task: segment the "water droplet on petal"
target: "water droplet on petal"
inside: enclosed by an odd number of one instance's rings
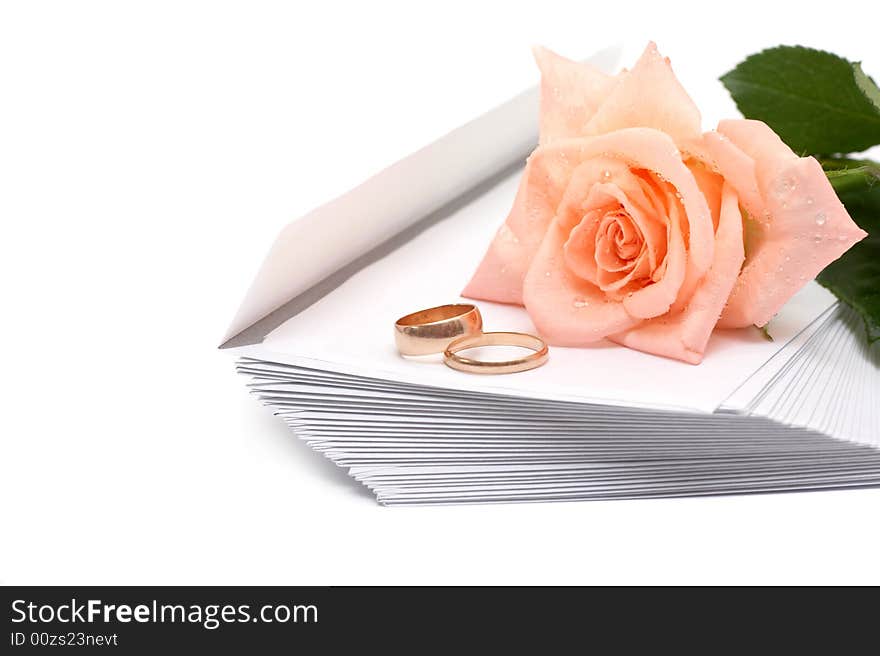
[[[846,235],[841,235],[837,238],[840,242],[844,242],[849,241],[849,237]]]
[[[821,234],[817,233],[813,236],[814,242],[818,243],[822,241],[823,238]]]
[[[573,306],[577,308],[581,308],[585,307],[589,305],[588,301],[582,297],[575,297],[573,301]]]
[[[546,277],[550,277],[551,275],[551,271],[546,271],[545,274]]]
[[[823,212],[818,212],[815,217],[815,221],[817,225],[821,226],[825,224],[827,220],[827,215]]]
[[[610,180],[612,176],[610,170],[604,169],[601,174],[602,180],[606,182]]]
[[[513,231],[509,227],[506,223],[502,224],[498,231],[498,237],[503,240],[516,243],[518,242],[518,239]]]
[[[813,205],[814,201],[814,199],[810,196],[808,196],[805,201],[807,205]]]

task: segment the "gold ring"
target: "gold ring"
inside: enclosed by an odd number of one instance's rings
[[[489,332],[457,339],[448,346],[444,353],[444,363],[454,369],[473,373],[492,374],[499,374],[526,371],[540,366],[546,363],[549,357],[549,350],[545,342],[536,336],[515,332]],[[514,346],[527,348],[535,352],[524,357],[512,360],[500,361],[482,361],[457,355],[459,351],[483,346]]]
[[[395,341],[399,352],[403,355],[423,355],[443,352],[452,341],[461,337],[481,334],[482,328],[482,317],[477,307],[471,304],[450,304],[419,311],[400,318],[395,322]]]

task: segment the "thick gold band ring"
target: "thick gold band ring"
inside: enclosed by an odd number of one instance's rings
[[[444,362],[451,368],[472,373],[491,374],[498,374],[520,372],[538,367],[546,363],[549,357],[549,351],[545,342],[538,337],[524,333],[510,332],[490,332],[477,335],[459,338],[451,343],[444,352]],[[512,346],[528,348],[534,352],[524,357],[512,360],[500,361],[483,361],[457,355],[460,351],[483,346]]]
[[[473,304],[450,304],[419,311],[400,318],[395,324],[395,341],[399,352],[403,355],[423,355],[443,352],[452,341],[462,337],[481,334],[482,328],[482,318],[478,309]]]

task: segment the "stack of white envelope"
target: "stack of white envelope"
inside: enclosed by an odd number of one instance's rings
[[[456,301],[513,201],[524,157],[534,143],[536,92],[530,91],[465,125],[292,224],[280,234],[226,336],[253,392],[317,452],[348,470],[385,504],[535,501],[682,496],[838,488],[880,485],[880,343],[869,346],[860,318],[811,281],[767,326],[772,341],[757,330],[715,331],[701,365],[694,366],[603,343],[586,349],[553,348],[546,366],[517,374],[482,376],[450,370],[439,357],[403,358],[394,349],[393,324],[398,317],[428,307]],[[479,302],[486,330],[535,331],[524,308]]]
[[[703,495],[880,485],[880,344],[868,349],[861,326],[852,312],[834,305],[795,337],[711,412],[640,408],[475,391],[356,375],[245,356],[238,361],[238,370],[250,377],[252,391],[292,428],[295,434],[370,488],[381,503],[394,504],[564,500]]]

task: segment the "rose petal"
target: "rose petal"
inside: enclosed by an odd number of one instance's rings
[[[574,194],[594,176],[603,174],[606,163],[618,160],[635,167],[654,172],[678,190],[686,212],[689,244],[688,266],[701,275],[712,265],[713,224],[706,200],[669,136],[649,128],[630,128],[592,138],[564,139],[536,149],[529,158],[523,180],[506,223],[499,231],[471,281],[462,293],[465,297],[518,304],[523,302],[522,286],[526,273],[551,220],[555,215],[567,188]],[[572,188],[574,170],[585,162],[590,164],[580,172],[586,177]],[[560,212],[560,220],[570,229],[582,218],[582,214],[567,218]]]
[[[792,151],[771,128],[761,121],[744,119],[728,119],[719,122],[717,132],[726,137],[756,162],[772,161],[778,158],[786,158],[793,159],[797,157]]]
[[[541,74],[540,129],[540,144],[546,144],[560,138],[577,137],[584,136],[586,125],[616,84],[618,80],[617,76],[609,76],[589,64],[572,61],[542,47],[532,49]]]
[[[724,184],[718,229],[715,235],[715,260],[683,311],[643,322],[628,331],[609,337],[614,341],[631,348],[654,354],[677,359],[693,364],[699,364],[709,338],[733,286],[744,258],[742,242],[742,223],[736,194],[730,185]]]
[[[760,194],[757,183],[754,160],[727,137],[718,132],[707,132],[702,137],[701,142],[703,149],[699,158],[716,171],[733,186],[744,208],[755,218],[760,218],[764,211],[763,201]]]
[[[710,171],[698,161],[688,160],[686,164],[694,176],[696,181],[708,204],[716,232],[719,224],[722,199],[722,190],[725,181],[722,177]],[[690,265],[686,271],[685,278],[680,288],[678,296],[670,309],[671,312],[679,312],[685,308],[695,290],[703,278],[703,274],[693,269]]]
[[[714,228],[716,232],[719,224],[722,199],[722,192],[725,178],[711,170],[698,161],[690,160],[684,162],[693,175],[698,186],[706,200],[710,210]]]
[[[685,210],[687,225],[682,224],[682,229],[687,231],[689,259],[697,272],[704,273],[711,266],[714,240],[712,220],[708,205],[691,172],[683,162],[680,153],[668,135],[650,128],[627,128],[612,133],[584,139],[564,140],[550,146],[537,149],[533,156],[539,160],[559,158],[559,153],[564,152],[567,161],[579,162],[597,157],[616,158],[624,161],[637,168],[644,169],[654,173],[677,190]]]
[[[620,205],[633,220],[646,244],[651,270],[655,269],[665,256],[667,247],[667,238],[665,221],[655,216],[656,210],[633,175],[627,169],[623,172],[610,178],[612,182],[603,182],[592,186],[586,206],[590,207],[614,202]],[[565,197],[561,207],[567,203]],[[576,192],[583,192],[574,188]]]
[[[667,312],[677,296],[685,276],[687,262],[678,205],[676,203],[671,209],[669,217],[669,224],[667,233],[668,247],[666,258],[666,268],[662,278],[638,290],[631,292],[623,301],[624,307],[631,316],[646,319],[656,317]]]
[[[642,248],[643,242],[639,243],[639,251],[628,261],[621,259],[616,253],[617,247],[608,233],[620,225],[628,225],[628,231],[635,232],[631,218],[624,214],[620,213],[616,215],[606,215],[600,228],[594,250],[594,256],[598,269],[597,280],[599,288],[611,296],[627,287],[631,283],[649,277],[651,272],[650,264],[646,251]]]
[[[556,214],[559,218],[561,227],[568,229],[580,224],[585,213],[595,209],[601,209],[602,213],[613,210],[619,204],[616,196],[606,193],[600,194],[603,184],[611,184],[618,188],[622,185],[628,188],[632,186],[629,180],[630,176],[628,168],[624,162],[601,157],[597,157],[578,164],[575,168],[557,208]],[[572,150],[572,155],[576,156],[576,152]],[[569,158],[569,153],[563,155]]]
[[[676,152],[672,159],[686,169],[694,184],[684,182],[687,176],[679,176],[680,184],[665,175],[663,170],[644,167],[654,171],[656,175],[644,175],[639,177],[654,214],[671,215],[674,206],[685,205],[687,221],[680,222],[682,231],[688,242],[688,256],[684,258],[685,268],[684,279],[680,280],[678,271],[659,289],[643,294],[641,301],[645,301],[646,305],[639,305],[640,299],[628,302],[627,307],[633,311],[651,316],[664,306],[669,294],[674,290],[676,294],[671,310],[680,310],[706,272],[710,263],[713,240],[714,223],[705,194],[696,182],[693,172],[681,162],[680,156]],[[653,268],[653,279],[658,282],[666,278],[669,257]],[[666,183],[656,180],[657,175],[678,188],[678,196],[670,192]],[[663,242],[669,240],[664,227]],[[682,259],[675,259],[676,264],[681,263]]]
[[[523,175],[512,209],[505,223],[500,227],[470,281],[462,292],[462,296],[474,299],[482,299],[503,303],[522,304],[522,282],[535,249],[531,242],[543,234],[543,228],[536,222],[533,230],[529,231],[521,230],[522,239],[514,232],[511,226],[525,225],[524,216],[527,212],[526,196],[528,192],[528,167]]]
[[[622,128],[639,127],[655,128],[669,135],[679,144],[699,137],[701,131],[699,110],[678,81],[667,59],[661,56],[653,42],[648,46],[632,70],[621,74],[620,79],[587,125],[585,134],[592,135],[605,134]]]
[[[530,263],[541,242],[567,188],[572,190],[587,189],[607,172],[616,180],[626,171],[626,166],[619,161],[598,157],[582,163],[578,157],[579,147],[570,146],[539,148],[530,155],[512,208],[505,222],[497,232],[484,257],[462,294],[469,298],[521,305],[523,281]],[[568,227],[576,226],[583,216],[583,195],[571,201]]]
[[[504,224],[500,227],[471,280],[462,292],[465,297],[505,303],[522,304],[522,288],[525,275],[532,258],[540,245],[550,221],[554,215],[561,196],[571,177],[575,163],[567,157],[565,150],[559,149],[553,151],[556,156],[536,156],[540,149],[536,149],[528,159],[512,208]]]
[[[572,229],[563,247],[563,257],[567,265],[573,274],[598,286],[598,269],[595,254],[596,236],[604,210],[600,209],[595,209],[588,212],[582,221]],[[557,219],[557,220],[562,230],[561,220]]]
[[[635,230],[631,222],[622,213],[607,213],[600,222],[596,240],[594,243],[593,256],[600,274],[605,273],[616,274],[621,271],[631,271],[631,263],[617,255],[616,236],[620,229],[618,222],[629,221],[628,231]]]
[[[552,345],[567,346],[576,346],[600,340],[609,334],[625,330],[639,321],[629,315],[620,303],[608,302],[604,294],[594,285],[571,272],[561,256],[563,246],[568,237],[568,230],[561,227],[558,220],[554,218],[526,276],[523,289],[523,297],[528,313],[542,337]]]
[[[828,181],[818,161],[811,157],[803,158],[783,156],[762,163],[757,167],[759,188],[770,218],[760,231],[750,237],[748,259],[737,280],[719,325],[723,327],[741,327],[752,325],[764,326],[794,294],[824,268],[867,235],[852,220]]]
[[[635,290],[639,281],[647,278],[650,274],[650,268],[645,255],[641,254],[635,260],[628,270],[624,272],[613,272],[600,268],[598,276],[600,289],[611,299],[617,301],[625,300],[625,293]]]

